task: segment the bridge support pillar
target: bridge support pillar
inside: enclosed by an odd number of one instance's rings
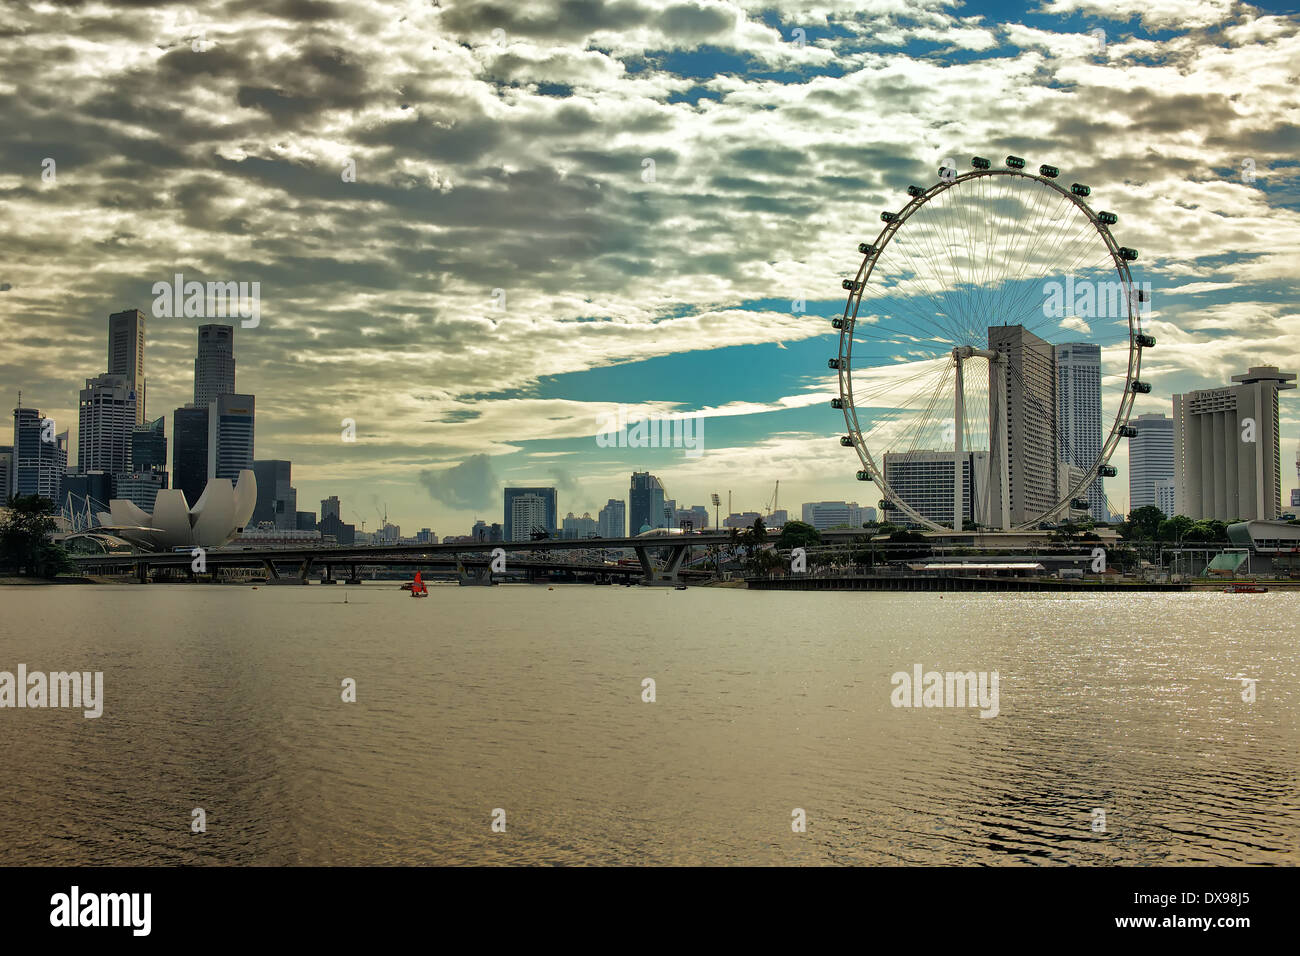
[[[297,576],[299,583],[304,585],[308,583],[308,576],[314,563],[312,557],[307,557],[302,560]]]
[[[636,546],[634,550],[642,567],[642,583],[651,586],[674,586],[679,583],[678,574],[687,550],[687,544],[656,544],[652,547],[669,549],[669,555],[661,568],[655,568],[648,554],[648,546]]]
[[[357,565],[353,564],[349,566],[350,570],[348,582],[350,584],[360,584],[361,580],[358,575],[357,569]]]
[[[150,582],[148,562],[140,561],[136,563],[137,578],[139,583],[146,584]]]
[[[279,579],[279,575],[274,563],[271,559],[267,558],[263,562],[268,574],[268,581],[274,581]]]

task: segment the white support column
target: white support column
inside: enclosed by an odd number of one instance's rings
[[[959,349],[954,348],[953,355],[956,364],[955,387],[954,418],[954,509],[953,532],[961,532],[963,522],[962,454],[963,412],[964,397],[962,356]]]

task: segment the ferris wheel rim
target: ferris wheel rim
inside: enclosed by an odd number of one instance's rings
[[[964,529],[951,529],[918,513],[895,492],[885,478],[883,467],[878,467],[864,441],[853,398],[852,377],[852,340],[863,293],[881,255],[906,222],[932,199],[963,182],[994,176],[1004,176],[1027,179],[1056,191],[1086,217],[1102,240],[1124,290],[1133,288],[1131,270],[1107,224],[1081,197],[1058,183],[1054,178],[1015,168],[977,169],[945,178],[912,196],[909,202],[883,226],[860,264],[848,296],[840,329],[837,368],[841,404],[847,430],[862,465],[886,501],[923,527],[938,531],[961,533]],[[1083,476],[1054,507],[1009,528],[1013,531],[1036,530],[1041,523],[1052,520],[1069,507],[1070,503],[1096,480],[1123,436],[1121,431],[1128,423],[1136,397],[1133,383],[1140,380],[1142,346],[1138,342],[1141,326],[1131,295],[1124,295],[1128,330],[1128,357],[1123,390],[1115,418],[1103,443],[1100,454]],[[974,522],[974,503],[970,519]]]

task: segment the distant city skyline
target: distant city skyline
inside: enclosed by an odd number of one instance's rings
[[[1172,413],[1171,396],[1220,387],[1251,366],[1300,370],[1300,235],[1293,136],[1300,16],[1272,4],[1051,2],[1022,10],[980,0],[961,6],[776,3],[705,5],[672,17],[632,3],[626,29],[571,5],[427,5],[387,19],[365,5],[338,5],[323,19],[308,5],[226,9],[201,43],[180,11],[115,5],[111,25],[80,5],[24,6],[10,18],[24,40],[0,51],[10,82],[0,278],[0,390],[55,421],[75,460],[80,443],[78,391],[102,373],[134,375],[138,422],[165,416],[173,485],[193,484],[176,462],[176,410],[194,402],[198,328],[232,327],[238,394],[256,395],[255,458],[290,461],[301,501],[338,495],[372,527],[386,506],[394,525],[465,534],[479,517],[501,522],[504,487],[556,487],[562,517],[627,497],[631,472],[655,473],[681,508],[732,497],[731,513],[763,512],[778,478],[785,503],[869,500],[838,437],[830,323],[882,211],[902,209],[909,185],[936,183],[940,165],[1015,154],[1060,168],[1062,183],[1088,183],[1095,208],[1115,211],[1117,239],[1141,251],[1133,276],[1150,293],[1141,321],[1159,344],[1144,356],[1135,414]],[[1065,304],[1042,338],[1098,346],[1104,417],[1110,418],[1128,358],[1127,328],[1097,311]],[[600,445],[602,421],[698,414],[708,419],[700,449]],[[258,322],[248,323],[223,302],[155,314],[155,284],[190,281],[258,289]],[[1117,511],[1128,511],[1128,443],[1120,442],[1106,488]],[[1279,426],[1283,448],[1300,439],[1300,405],[1284,395]],[[1039,315],[1050,290],[1026,289],[1026,309]],[[905,340],[875,358],[908,363]],[[1108,137],[1097,135],[1099,116],[1114,114]]]

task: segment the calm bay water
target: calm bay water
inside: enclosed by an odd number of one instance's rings
[[[72,710],[0,709],[0,864],[460,864],[464,863],[775,864],[1296,864],[1300,859],[1300,593],[1084,595],[1032,594],[797,593],[570,586],[433,587],[427,601],[377,585],[239,588],[189,585],[0,587],[0,670],[103,670],[106,704],[99,720]],[[972,710],[891,707],[892,673],[923,669],[999,671],[1001,715],[983,720]],[[207,833],[190,833],[192,808],[206,810]],[[1257,678],[1257,700],[1243,702],[1241,676]],[[807,833],[791,832],[792,809],[807,812]],[[342,679],[356,680],[357,703],[341,701]],[[491,832],[493,809],[506,810],[506,833]],[[642,679],[655,679],[657,701],[642,702]],[[1093,808],[1105,809],[1106,832],[1093,832]]]

